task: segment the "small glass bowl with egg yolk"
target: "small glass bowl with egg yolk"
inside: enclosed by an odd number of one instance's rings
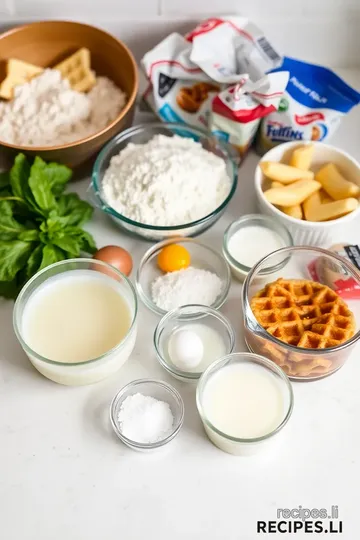
[[[205,370],[216,360],[233,351],[235,344],[235,333],[228,319],[218,311],[210,307],[196,304],[188,304],[168,312],[159,322],[154,333],[154,345],[157,357],[163,368],[174,377],[185,382],[196,382]]]

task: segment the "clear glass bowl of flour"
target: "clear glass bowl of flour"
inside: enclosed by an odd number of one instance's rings
[[[205,302],[200,300],[198,294],[200,293],[195,285],[195,297],[191,292],[191,287],[188,287],[186,296],[176,305],[172,305],[169,309],[165,309],[156,303],[156,299],[153,295],[153,290],[154,282],[159,278],[165,275],[159,267],[157,263],[157,259],[159,254],[163,248],[172,244],[176,244],[182,246],[189,252],[191,260],[190,267],[208,272],[214,275],[220,280],[221,284],[219,288],[219,292],[210,306],[214,309],[219,309],[225,302],[228,295],[231,282],[231,275],[229,266],[222,254],[192,238],[177,237],[159,242],[146,251],[140,262],[136,276],[136,287],[138,295],[146,307],[161,316],[165,315],[169,310],[188,304],[205,304]],[[205,278],[201,285],[204,286],[206,282]],[[171,295],[167,295],[169,300]],[[204,293],[203,289],[200,294]]]
[[[112,139],[103,149],[98,156],[94,165],[91,184],[88,191],[88,196],[93,204],[108,215],[120,227],[137,236],[149,240],[158,241],[173,236],[197,236],[212,226],[221,216],[235,193],[237,182],[237,168],[239,157],[235,150],[228,143],[218,140],[213,134],[181,124],[171,123],[152,123],[133,127],[124,131]],[[229,177],[229,190],[227,195],[221,203],[209,213],[194,221],[171,226],[155,226],[135,221],[119,213],[106,202],[102,185],[103,179],[112,158],[120,153],[129,143],[144,144],[148,142],[155,136],[160,134],[170,137],[175,135],[193,139],[201,144],[204,149],[223,159],[225,163],[227,176]]]

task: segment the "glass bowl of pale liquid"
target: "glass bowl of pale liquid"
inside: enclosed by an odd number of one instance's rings
[[[249,353],[232,353],[216,361],[204,372],[199,381],[196,395],[197,407],[207,435],[214,445],[225,452],[236,455],[248,455],[253,454],[268,447],[279,440],[279,434],[287,423],[292,413],[294,397],[291,384],[286,374],[275,364],[263,356]]]
[[[55,382],[67,385],[84,385],[94,383],[115,373],[126,361],[134,348],[136,336],[137,302],[136,294],[132,284],[126,276],[108,264],[94,259],[70,259],[52,265],[37,273],[22,289],[15,303],[13,317],[14,330],[19,341],[30,361],[41,374]]]

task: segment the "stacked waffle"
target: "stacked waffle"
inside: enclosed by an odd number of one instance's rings
[[[353,336],[355,332],[355,318],[344,301],[330,288],[320,283],[304,280],[286,280],[281,278],[262,289],[251,299],[251,308],[258,322],[270,334],[282,342],[298,348],[313,349],[325,349],[338,346]],[[309,355],[298,352],[291,352],[277,344],[263,341],[263,353],[269,356],[291,376],[302,376],[325,374],[331,369],[332,362],[325,356],[316,354],[309,361]]]

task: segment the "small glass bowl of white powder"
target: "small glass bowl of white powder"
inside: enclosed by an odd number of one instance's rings
[[[209,306],[217,310],[226,302],[231,282],[231,275],[229,266],[222,254],[192,238],[173,238],[158,243],[151,247],[144,255],[140,262],[136,277],[136,288],[139,296],[145,305],[154,312],[162,316],[171,310],[184,305],[197,304]],[[189,252],[191,261],[188,268],[174,272],[164,273],[157,264],[157,258],[162,249],[172,244],[176,244],[182,246]]]
[[[239,219],[231,223],[224,233],[223,246],[223,254],[230,266],[233,276],[239,280],[243,281],[253,266],[265,256],[281,248],[293,246],[293,240],[291,235],[287,228],[280,222],[271,217],[258,214],[251,214],[243,216]]]
[[[153,450],[162,447],[174,439],[182,427],[184,418],[184,403],[178,391],[170,385],[162,381],[151,379],[140,379],[129,383],[116,394],[110,406],[110,418],[113,429],[120,440],[131,449],[142,451]]]

